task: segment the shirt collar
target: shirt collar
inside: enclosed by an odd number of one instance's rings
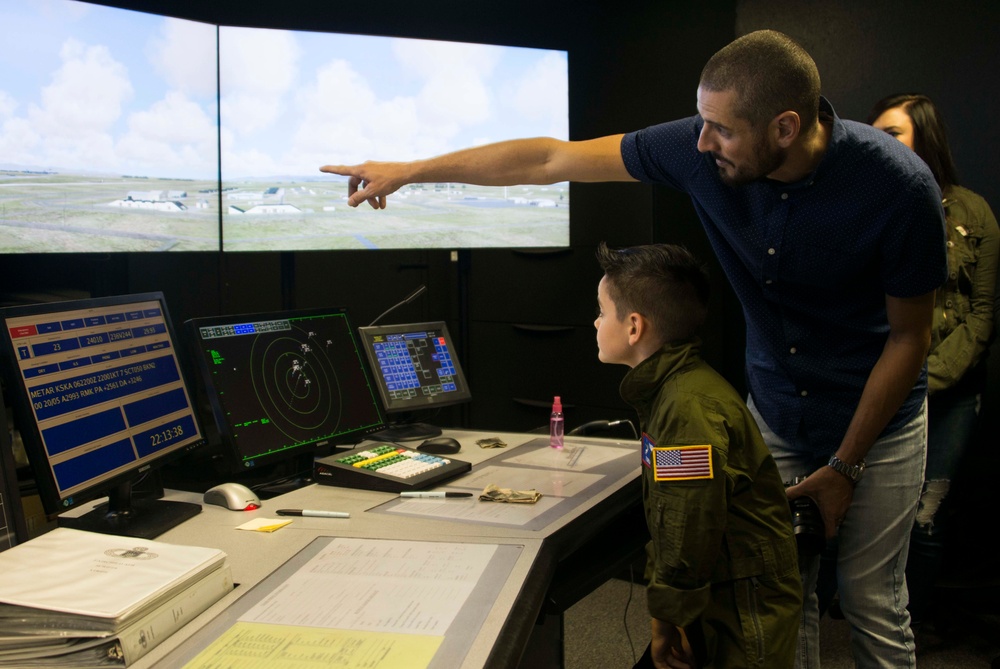
[[[634,406],[649,398],[665,380],[684,367],[700,359],[701,340],[697,336],[692,338],[675,342],[668,342],[661,349],[629,371],[623,380],[620,389],[622,397],[627,403]]]
[[[777,192],[792,192],[812,185],[816,180],[821,178],[827,169],[826,165],[835,164],[836,156],[839,147],[845,136],[845,131],[842,120],[838,117],[832,105],[826,98],[821,96],[819,102],[819,115],[821,120],[825,119],[832,121],[830,137],[826,151],[815,169],[798,181],[787,183],[770,180],[766,180]]]

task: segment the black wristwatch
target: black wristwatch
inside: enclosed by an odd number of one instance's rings
[[[865,464],[864,460],[860,460],[856,465],[850,465],[840,460],[836,455],[831,455],[828,465],[848,479],[853,484],[857,484],[860,479],[865,468]]]

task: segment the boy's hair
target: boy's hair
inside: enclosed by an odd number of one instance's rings
[[[616,250],[609,249],[602,241],[597,250],[598,261],[605,274],[607,290],[620,320],[630,313],[639,313],[651,323],[656,335],[662,337],[664,343],[682,340],[695,335],[706,319],[710,288],[708,275],[703,265],[683,247],[669,244],[654,244]]]
[[[748,121],[756,128],[768,122],[780,113],[790,110],[799,114],[803,128],[810,128],[817,120],[820,94],[820,79],[818,70],[811,56],[798,44],[788,36],[774,30],[762,30],[747,34],[735,40],[712,56],[703,68],[700,80],[700,88],[717,92],[732,90],[736,93],[736,115]]]

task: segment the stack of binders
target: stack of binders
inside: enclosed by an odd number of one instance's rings
[[[0,667],[90,667],[129,666],[233,589],[232,577],[226,554],[220,550],[58,528],[0,554]]]

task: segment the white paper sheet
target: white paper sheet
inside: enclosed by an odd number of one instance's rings
[[[241,617],[240,621],[363,631],[432,635],[443,635],[472,591],[497,549],[496,545],[445,543],[337,538],[288,579]]]

